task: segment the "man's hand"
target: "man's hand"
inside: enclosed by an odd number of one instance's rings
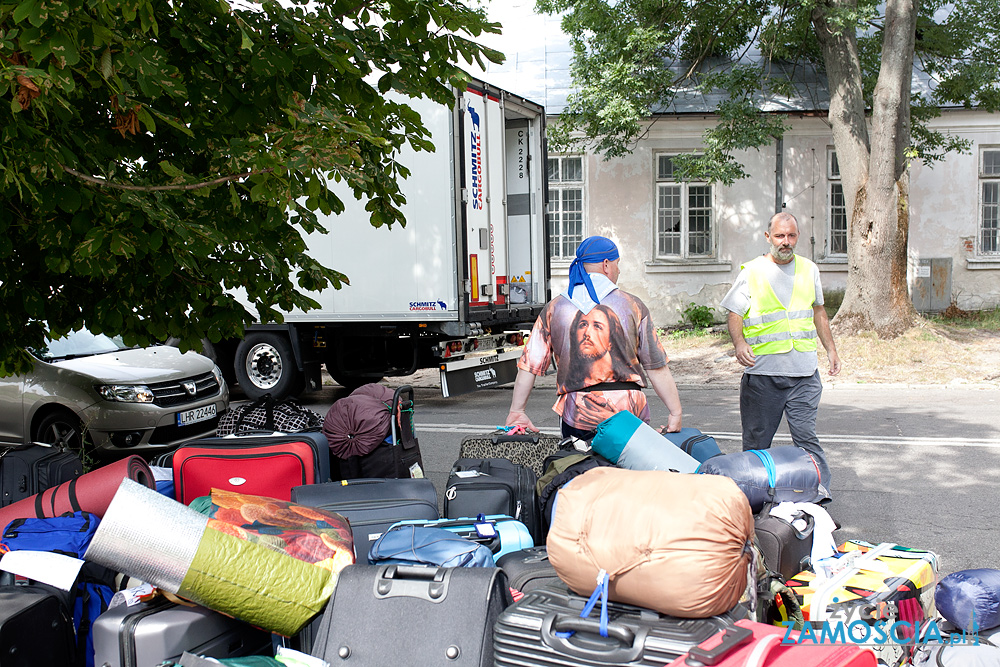
[[[743,367],[752,367],[755,363],[755,357],[750,346],[746,341],[741,339],[741,340],[734,342],[734,345],[736,353],[736,359]]]
[[[755,356],[752,351],[750,346],[746,341],[743,335],[742,329],[743,323],[742,316],[733,312],[729,312],[727,316],[727,327],[736,352],[736,359],[743,367],[752,367],[755,363]]]
[[[669,414],[667,424],[663,432],[679,432],[682,427],[682,414]]]
[[[522,426],[528,430],[537,432],[538,430],[533,424],[524,411],[511,410],[509,413],[505,422],[505,426]]]
[[[838,354],[835,350],[831,352],[828,352],[828,358],[830,366],[829,369],[829,375],[834,376],[838,375],[841,369],[841,362]]]

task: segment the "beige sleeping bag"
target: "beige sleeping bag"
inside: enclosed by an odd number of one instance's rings
[[[730,610],[739,600],[746,586],[754,523],[746,496],[730,478],[714,475],[686,474],[662,471],[636,471],[602,466],[580,475],[559,491],[547,540],[549,560],[562,580],[580,595],[589,596],[596,586],[599,571],[604,568],[610,576],[609,598],[680,617],[704,618]]]

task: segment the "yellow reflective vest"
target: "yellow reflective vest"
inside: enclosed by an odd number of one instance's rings
[[[766,276],[765,267],[772,262],[767,256],[761,256],[740,267],[747,270],[747,276],[751,307],[743,319],[743,335],[755,356],[788,352],[793,349],[804,352],[817,351],[817,334],[814,322],[815,285],[813,263],[809,260],[796,255],[793,292],[787,309],[778,299]]]

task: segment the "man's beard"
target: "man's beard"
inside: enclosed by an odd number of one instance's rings
[[[590,352],[580,349],[579,352],[581,358],[587,361],[594,362],[605,356],[609,352],[605,349],[601,349],[592,344]]]
[[[770,252],[773,257],[781,261],[786,261],[792,259],[794,256],[794,248],[781,249],[779,246],[771,245]]]

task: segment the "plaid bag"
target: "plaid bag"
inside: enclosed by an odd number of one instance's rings
[[[266,394],[254,402],[240,405],[232,408],[220,417],[217,429],[217,436],[255,432],[270,432],[291,433],[319,429],[322,425],[323,419],[318,413],[303,407],[292,397],[277,402],[270,394]]]

